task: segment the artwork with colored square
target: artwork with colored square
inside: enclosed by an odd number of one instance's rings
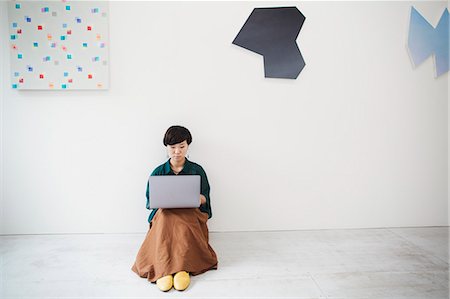
[[[65,90],[74,89],[108,89],[109,81],[108,1],[67,1],[9,1],[8,6],[10,47],[11,59],[11,88],[16,89],[26,90],[45,89]]]

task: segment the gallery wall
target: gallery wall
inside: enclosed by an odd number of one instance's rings
[[[4,232],[3,231],[3,221],[4,217],[3,208],[3,147],[3,107],[4,89],[7,83],[5,83],[5,78],[8,74],[4,66],[4,50],[2,47],[0,52],[2,55],[0,61],[0,87],[1,85],[0,92],[0,233]],[[0,3],[0,20],[5,20],[6,16],[6,7]],[[4,34],[4,30],[1,30],[0,39],[0,46],[8,43]]]
[[[162,137],[169,125],[178,124],[188,127],[194,135],[188,158],[204,166],[210,182],[213,216],[209,221],[210,231],[239,231],[434,226],[448,225],[448,84],[448,73],[435,79],[434,64],[432,57],[414,69],[406,45],[412,4],[435,26],[448,2],[131,2],[111,1],[109,7],[110,88],[104,91],[18,91],[11,88],[9,52],[7,10],[6,2],[1,2],[0,35],[2,81],[1,106],[1,234],[68,233],[121,233],[146,231],[145,187],[149,173],[167,159]],[[306,20],[297,40],[306,65],[296,80],[264,78],[263,58],[231,43],[254,7],[295,6],[305,15]]]

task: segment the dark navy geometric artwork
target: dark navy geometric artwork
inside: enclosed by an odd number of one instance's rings
[[[430,55],[434,54],[436,73],[436,78],[448,71],[450,66],[449,63],[449,13],[448,9],[445,9],[440,19],[438,24],[435,29],[413,6],[411,10],[408,44],[409,49],[414,65],[417,66],[427,59]]]
[[[232,43],[264,56],[264,63],[265,77],[274,78],[281,78],[296,79],[304,67],[305,63],[296,42],[300,30],[305,20],[304,15],[295,7],[278,7],[274,8],[255,8]]]

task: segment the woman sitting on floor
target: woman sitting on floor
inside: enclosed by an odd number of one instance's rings
[[[156,283],[161,291],[169,291],[172,287],[181,291],[186,289],[190,282],[190,274],[197,275],[212,269],[217,269],[217,257],[209,242],[207,220],[212,217],[209,193],[210,188],[205,171],[200,165],[190,161],[186,157],[188,148],[192,141],[192,137],[188,129],[180,126],[172,126],[166,132],[163,142],[167,149],[169,160],[155,169],[151,175],[201,175],[200,207],[189,209],[152,209],[148,219],[149,227],[146,237],[139,250],[132,270],[140,276]],[[150,190],[147,182],[147,209],[150,209]]]

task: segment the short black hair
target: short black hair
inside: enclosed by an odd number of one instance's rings
[[[171,126],[166,132],[163,140],[164,146],[177,144],[182,142],[186,140],[186,141],[188,145],[192,142],[192,138],[191,134],[188,129],[182,126],[174,125],[176,126]]]

